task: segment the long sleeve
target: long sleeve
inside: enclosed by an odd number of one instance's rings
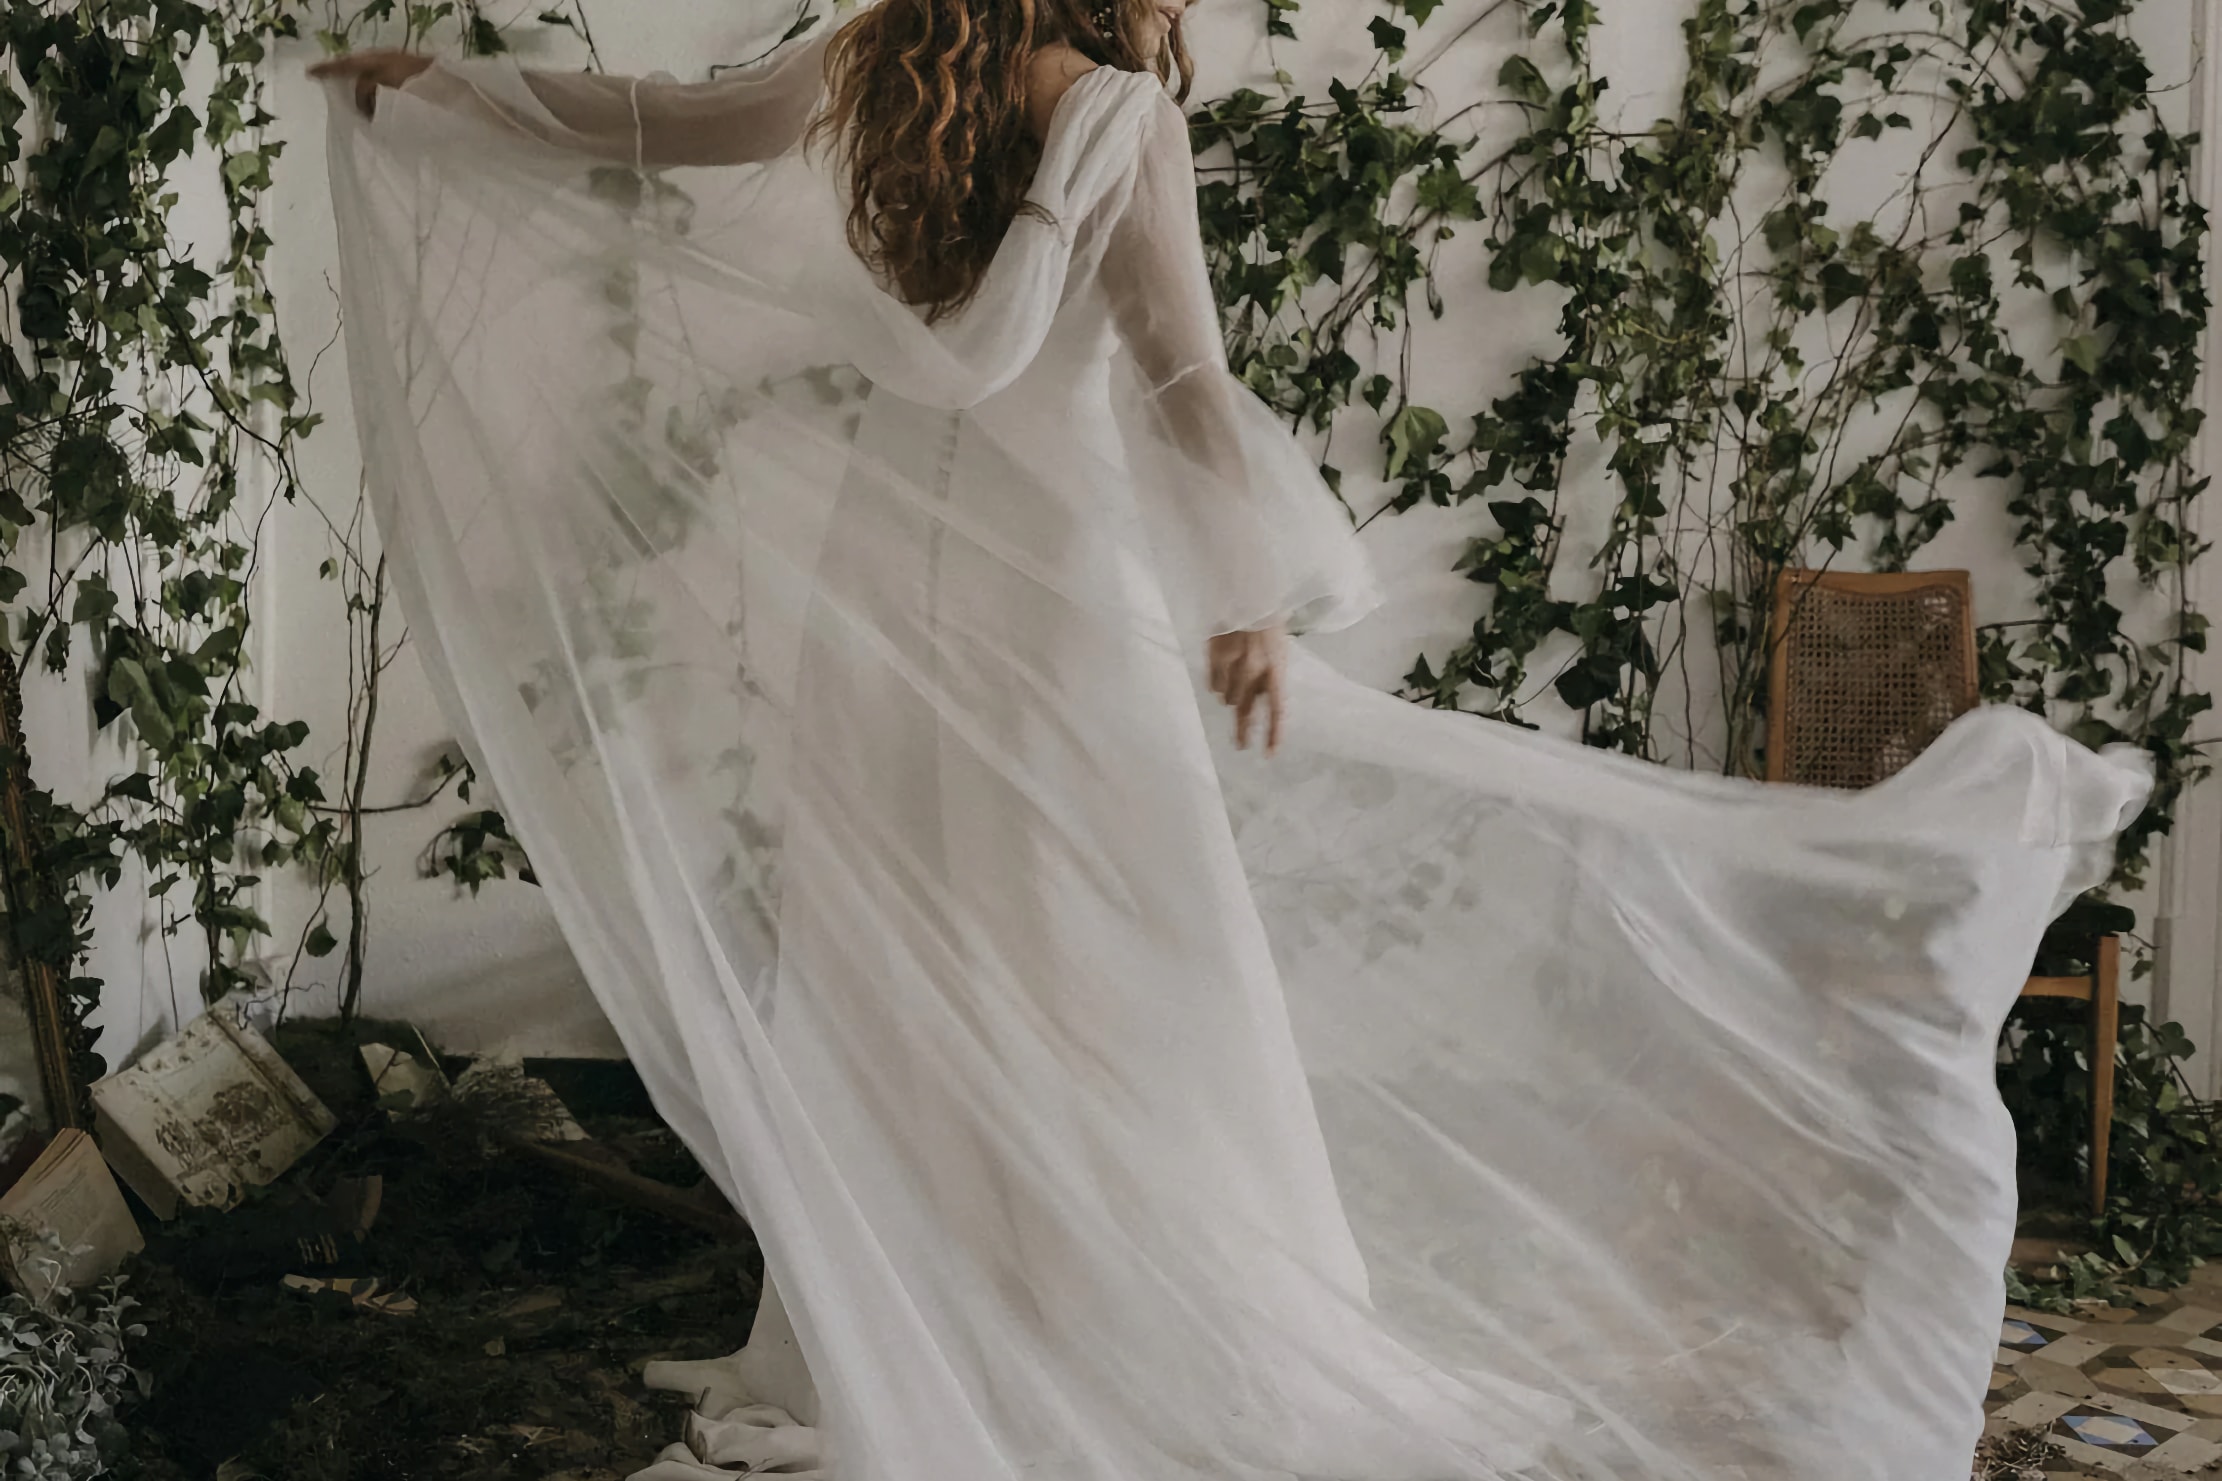
[[[438,61],[404,87],[410,96],[514,128],[558,147],[645,168],[742,164],[775,158],[799,140],[820,100],[825,36],[820,36],[761,66],[737,70],[704,83],[683,83],[663,76],[643,78],[526,69],[506,57]]]
[[[1150,521],[1178,621],[1205,635],[1281,622],[1312,630],[1347,625],[1379,603],[1371,571],[1344,512],[1295,438],[1230,370],[1201,244],[1194,163],[1184,118],[1176,105],[1164,98],[1146,126],[1134,188],[1107,240],[1099,274],[1128,362],[1115,385],[1145,517]]]

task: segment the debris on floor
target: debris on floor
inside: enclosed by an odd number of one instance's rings
[[[454,1097],[475,1104],[485,1111],[488,1126],[507,1139],[540,1143],[589,1141],[589,1137],[547,1081],[525,1073],[520,1057],[498,1056],[475,1059],[453,1083]]]
[[[438,1053],[404,1024],[281,1024],[268,1041],[334,1122],[333,1131],[268,1186],[250,1186],[230,1211],[188,1206],[153,1230],[129,1277],[148,1329],[131,1358],[151,1370],[155,1398],[126,1417],[134,1452],[116,1474],[145,1481],[450,1481],[614,1481],[651,1462],[685,1423],[686,1397],[649,1392],[637,1376],[647,1361],[720,1357],[740,1346],[752,1320],[762,1269],[754,1243],[653,1109],[627,1065],[552,1061],[470,1063]]]
[[[2013,1431],[1985,1438],[1979,1446],[1971,1473],[1971,1481],[2044,1481],[2046,1463],[2060,1456],[2060,1450],[2046,1439],[2042,1430]]]
[[[281,1283],[286,1289],[311,1295],[336,1297],[352,1309],[388,1316],[414,1316],[418,1308],[414,1298],[381,1289],[377,1277],[320,1277],[291,1274],[284,1277]]]
[[[381,1105],[390,1112],[403,1113],[425,1109],[446,1099],[450,1087],[436,1057],[420,1032],[412,1032],[413,1048],[405,1049],[381,1042],[365,1042],[358,1049]]]

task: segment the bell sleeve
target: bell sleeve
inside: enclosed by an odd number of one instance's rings
[[[733,165],[773,159],[799,141],[820,101],[826,36],[819,36],[758,66],[739,69],[705,82],[684,83],[665,76],[633,77],[527,69],[505,56],[436,61],[401,88],[411,97],[520,131],[561,149],[645,168]]]
[[[1194,163],[1185,120],[1176,104],[1164,97],[1144,128],[1133,189],[1109,232],[1099,273],[1123,350],[1114,369],[1114,398],[1144,520],[1176,619],[1192,637],[1283,624],[1297,631],[1345,627],[1380,603],[1370,567],[1343,508],[1288,428],[1230,371],[1201,242]]]

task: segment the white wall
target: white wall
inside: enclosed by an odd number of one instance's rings
[[[146,895],[147,876],[135,860],[127,862],[117,889],[93,894],[93,948],[85,969],[106,985],[91,1022],[98,1049],[115,1068],[199,1011],[199,977],[207,956],[198,937],[189,930],[166,938],[164,906]],[[128,724],[101,731],[94,720],[89,672],[90,646],[78,635],[67,672],[53,675],[35,663],[23,676],[25,740],[36,784],[68,803],[89,807],[113,777],[140,764]],[[175,173],[181,199],[168,218],[173,237],[203,264],[219,261],[231,228],[212,160],[199,158],[181,162]],[[46,566],[45,531],[29,530],[13,564],[28,573]],[[188,90],[204,94],[214,77],[213,61],[204,54],[187,68]],[[247,486],[237,501],[234,529],[243,533],[257,506],[256,491]],[[107,572],[114,589],[125,590],[124,574],[112,568]],[[26,127],[35,139],[39,120],[27,116]],[[182,889],[171,902],[171,915],[183,904]],[[63,551],[63,566],[75,552]]]
[[[2162,860],[2156,928],[2157,980],[2151,992],[2157,1014],[2181,1023],[2201,1050],[2190,1072],[2195,1090],[2206,1096],[2222,1095],[2222,778],[2211,778],[2186,795]],[[2222,139],[2222,90],[2214,71],[2217,44],[2222,44],[2222,7],[2211,0],[2190,0],[2187,27],[2195,57],[2194,85],[2186,89],[2185,106],[2206,140]],[[2203,359],[2209,369],[2203,389],[2207,416],[2200,453],[2201,467],[2214,470],[2222,453],[2222,397],[2213,368],[2222,349],[2222,324],[2210,324]],[[2212,554],[2192,570],[2188,590],[2193,602],[2211,613],[2222,603],[2222,574]],[[2222,695],[2222,643],[2190,662],[2192,680],[2207,692]],[[2205,202],[2222,201],[2222,150],[2202,149],[2198,193]],[[2222,538],[2222,524],[2211,492],[2193,512],[2194,533],[2211,542]],[[2197,727],[2200,735],[2222,735],[2222,717],[2209,713]],[[2209,282],[2213,282],[2218,265],[2210,237]]]
[[[418,853],[452,809],[387,816],[372,823],[371,1013],[412,1017],[452,1047],[579,1053],[616,1052],[538,891],[514,882],[493,883],[475,900],[417,874]],[[345,694],[344,632],[337,588],[315,575],[329,548],[323,517],[347,522],[359,472],[341,359],[327,353],[306,382],[327,423],[305,447],[302,468],[325,514],[299,507],[278,510],[265,563],[260,679],[269,712],[312,722],[312,752],[336,749]],[[1450,569],[1479,512],[1422,510],[1377,521],[1366,535],[1393,598],[1377,619],[1322,643],[1332,659],[1365,680],[1389,686],[1424,648],[1438,652],[1461,639],[1476,614],[1477,590]],[[283,328],[298,368],[334,334],[333,245],[322,149],[322,96],[299,72],[315,54],[306,45],[276,54],[272,98],[287,146],[275,190],[273,272]],[[1417,398],[1469,409],[1482,405],[1524,360],[1549,346],[1555,306],[1545,293],[1496,294],[1487,287],[1478,228],[1443,260],[1444,321],[1422,325],[1413,373]],[[1380,10],[1360,0],[1310,0],[1298,18],[1304,41],[1266,46],[1255,4],[1218,0],[1191,15],[1199,100],[1242,84],[1265,85],[1277,63],[1313,89],[1372,60],[1363,25]],[[793,15],[791,0],[680,7],[648,0],[585,0],[607,66],[701,77],[710,63],[753,56]],[[1679,79],[1681,5],[1655,0],[1608,0],[1597,56],[1623,120],[1642,123],[1672,104]],[[389,804],[416,793],[448,733],[407,653],[388,675],[370,799]],[[2023,585],[2004,538],[2003,514],[1972,505],[1923,563],[1972,567],[1983,621],[2017,616]],[[118,985],[107,1017],[117,1046],[140,1040],[173,1013],[161,976],[138,962],[131,906],[111,901],[103,920],[103,963]],[[1425,74],[1440,108],[1495,95],[1498,65],[1523,41],[1508,6]],[[2196,0],[2148,0],[2144,37],[2164,85],[2188,80]],[[526,21],[512,33],[533,61],[572,66],[581,53],[571,38]],[[1425,56],[1485,6],[1485,0],[1449,0],[1415,36],[1414,59]],[[78,764],[83,747],[67,721],[50,721],[53,735],[35,734],[43,777]],[[304,885],[283,880],[269,903],[282,941],[298,933],[310,904]],[[2209,859],[2173,880],[2175,897],[2216,907],[2218,861]],[[1594,482],[1598,510],[1612,499],[1595,450],[1571,475]],[[1885,164],[1844,183],[1853,198],[1877,193],[1890,182]],[[2208,798],[2198,826],[2222,843],[2222,804]],[[2213,997],[2215,943],[2192,969]],[[328,987],[341,957],[332,955],[304,975]],[[1370,492],[1353,472],[1345,491],[1362,508]],[[2184,124],[2195,111],[2192,90],[2178,89]],[[1489,116],[1498,133],[1516,122],[1507,109]],[[336,753],[311,761],[336,778]],[[1578,583],[1581,562],[1569,560],[1564,574]]]

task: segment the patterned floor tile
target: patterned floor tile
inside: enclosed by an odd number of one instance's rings
[[[2171,1391],[2160,1376],[2135,1365],[2125,1364],[2120,1366],[2095,1368],[2089,1375],[2097,1387],[2110,1393],[2134,1397],[2169,1398]]]
[[[2103,1388],[2090,1370],[2096,1369],[2097,1364],[2089,1364],[2082,1368],[2064,1366],[2047,1360],[2043,1355],[2032,1355],[2014,1366],[2016,1373],[2031,1389],[2048,1392],[2074,1400],[2095,1398],[2101,1394]]]
[[[2046,1477],[2116,1477],[2123,1481],[2166,1481],[2177,1476],[2222,1481],[2222,1266],[2207,1266],[2176,1292],[2136,1291],[2137,1305],[2119,1308],[2087,1303],[2064,1315],[2011,1306],[2003,1312],[1987,1402],[1990,1434],[2005,1429],[2042,1430],[2060,1451],[2045,1467]]]
[[[2107,1449],[2142,1454],[2175,1437],[2173,1431],[2144,1423],[2137,1419],[2084,1404],[2055,1420],[2053,1433]]]
[[[2072,1331],[2081,1325],[2081,1319],[2074,1316],[2026,1308],[2009,1303],[2005,1309],[2006,1319],[2017,1320],[2048,1329],[2060,1331]]]
[[[2139,1322],[2142,1313],[2136,1308],[2105,1307],[2080,1313],[2087,1324],[2101,1327],[2130,1325]]]
[[[2058,1448],[2058,1458],[2047,1463],[2046,1476],[2117,1477],[2122,1481],[2162,1481],[2177,1476],[2222,1481],[2222,1271],[2209,1266],[2179,1293],[2138,1292],[2139,1305],[2119,1308],[2084,1306],[2067,1315],[2009,1306],[2003,1313],[1987,1402],[1992,1427],[2042,1430]]]
[[[2068,1396],[2042,1391],[2030,1391],[1997,1410],[1996,1418],[2012,1428],[2033,1428],[2049,1426],[2058,1417],[2078,1407],[2077,1401]]]
[[[2210,1467],[2222,1459],[2222,1443],[2182,1432],[2163,1443],[2144,1458],[2147,1464],[2184,1474],[2194,1474]]]
[[[2159,1380],[2170,1393],[2183,1396],[2222,1394],[2222,1377],[2200,1361],[2197,1355],[2181,1349],[2143,1348],[2129,1354],[2133,1362]]]
[[[2040,1349],[2044,1361],[2063,1367],[2080,1368],[2118,1344],[2126,1334],[2119,1330],[2107,1331],[2102,1335],[2094,1335],[2087,1330],[2060,1338]]]
[[[2153,1325],[2194,1335],[2206,1335],[2222,1324],[2222,1312],[2202,1305],[2184,1305],[2158,1318]]]

